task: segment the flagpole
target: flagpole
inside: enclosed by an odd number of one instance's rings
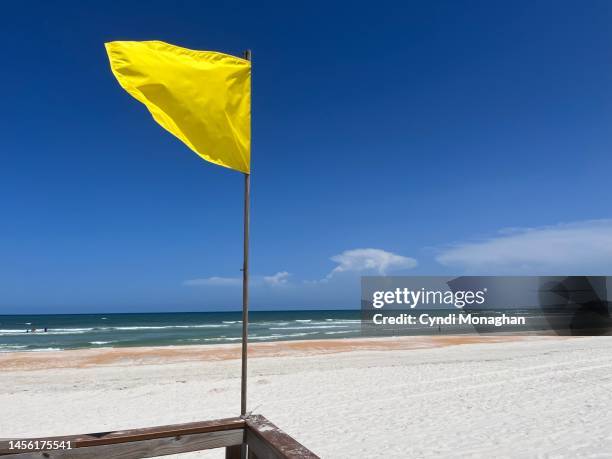
[[[244,217],[243,250],[243,266],[242,270],[243,274],[242,311],[242,341],[241,364],[241,416],[245,416],[247,411],[247,368],[248,334],[248,319],[249,279],[249,254],[250,210],[250,173],[244,173]],[[247,49],[244,53],[244,58],[251,62],[251,51]]]

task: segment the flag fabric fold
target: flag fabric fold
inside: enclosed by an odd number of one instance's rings
[[[251,63],[247,60],[218,52],[189,50],[159,41],[116,41],[105,44],[112,71],[121,86],[130,94],[146,106],[157,123],[182,141],[191,149],[205,160],[219,165],[250,174],[251,101]]]

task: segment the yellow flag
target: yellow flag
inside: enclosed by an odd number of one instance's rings
[[[118,41],[105,44],[112,71],[121,86],[135,98],[144,104],[159,124],[182,141],[197,154],[207,161],[246,173],[250,173],[251,101],[251,63],[247,60],[221,53],[208,51],[195,51],[175,46],[159,41]]]

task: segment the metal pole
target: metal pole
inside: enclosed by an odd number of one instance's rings
[[[249,259],[249,235],[250,213],[250,174],[244,173],[244,225],[243,258],[243,284],[242,307],[242,342],[241,365],[241,416],[245,416],[247,411],[247,356],[248,334],[248,307]],[[247,50],[244,54],[245,59],[251,61],[251,51]]]

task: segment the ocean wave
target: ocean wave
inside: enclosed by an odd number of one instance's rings
[[[310,319],[296,319],[295,322],[302,323],[308,323],[313,321]]]
[[[358,330],[345,330],[343,331],[332,331],[324,332],[325,335],[346,334],[349,333],[357,333],[360,331]]]
[[[359,324],[361,323],[361,319],[332,319],[333,322],[339,324]]]
[[[109,344],[117,341],[92,341],[88,343],[94,345],[100,345]]]
[[[97,329],[99,330],[117,330],[124,331],[147,330],[152,330],[175,329],[188,329],[211,328],[217,328],[226,327],[229,325],[223,324],[196,324],[192,325],[179,325],[157,326],[129,326],[107,327]]]
[[[180,342],[210,342],[233,341],[238,341],[242,339],[241,337],[232,337],[218,336],[220,337],[198,338],[193,338],[183,339],[177,340]]]
[[[315,324],[319,324],[323,325],[334,324],[360,324],[362,320],[358,319],[353,320],[349,319],[325,319],[325,321],[315,321],[310,323]]]
[[[290,324],[288,323],[290,322],[280,321],[265,321],[261,322],[257,321],[251,321],[253,322],[249,322],[249,326],[265,326],[276,325],[281,326]]]
[[[219,328],[224,328],[230,325],[218,323],[216,324],[204,324],[182,325],[152,326],[126,326],[104,327],[70,328],[48,328],[46,333],[43,328],[37,328],[37,332],[33,332],[28,329],[0,329],[0,336],[24,335],[29,333],[35,335],[43,334],[47,335],[80,334],[94,332],[124,331],[157,330],[186,329]]]
[[[54,329],[44,332],[44,329],[39,329],[35,332],[20,329],[16,330],[0,330],[0,336],[6,336],[29,335],[35,336],[38,335],[58,335],[77,334],[81,334],[93,329],[86,330],[76,329]]]
[[[48,329],[48,332],[86,332],[95,330],[95,328],[54,328],[52,329]],[[37,330],[42,330],[42,327],[37,327]]]
[[[207,342],[212,341],[237,341],[243,339],[240,337],[218,337],[214,338],[208,338],[194,339],[189,341],[203,341]]]
[[[27,348],[29,346],[25,345],[12,345],[0,344],[0,353],[5,352],[12,352]]]
[[[273,330],[298,330],[319,329],[342,328],[348,328],[348,326],[346,325],[311,325],[307,326],[301,326],[279,327],[271,327],[268,329]]]
[[[302,333],[282,334],[277,334],[257,336],[249,336],[249,341],[267,341],[276,340],[284,338],[289,338],[300,337],[317,334],[320,332],[300,332]],[[197,342],[223,342],[230,341],[228,342],[240,341],[242,337],[212,337],[208,338],[195,338],[184,340],[182,341]]]
[[[305,323],[303,324],[316,325],[328,326],[331,325],[359,325],[361,322],[361,320],[350,320],[346,319],[346,320],[339,319],[337,320],[306,320],[308,321],[299,320],[293,321],[300,324]]]
[[[306,325],[311,326],[348,326],[353,325],[353,326],[361,324],[361,320],[337,320],[332,321],[310,321],[297,324],[302,327]],[[276,324],[279,325],[281,324]]]
[[[311,335],[320,333],[318,332],[309,332],[311,333],[304,332],[304,333],[282,334],[277,334],[262,336],[253,336],[249,337],[249,341],[256,340],[272,340],[293,337],[299,337]]]
[[[56,351],[60,351],[64,349],[56,347],[40,348],[31,348],[25,345],[0,345],[0,353],[21,352],[39,352]]]

